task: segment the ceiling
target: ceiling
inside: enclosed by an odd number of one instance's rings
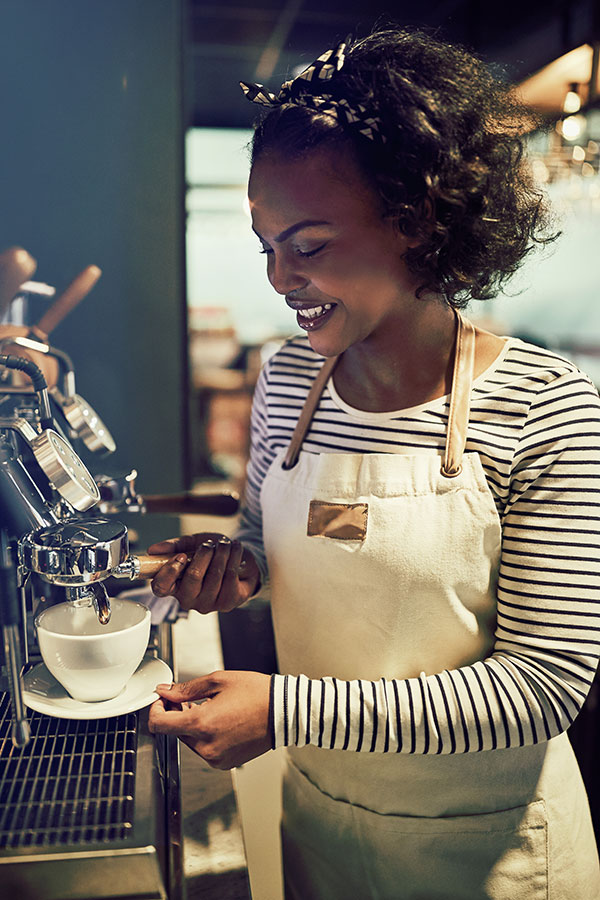
[[[255,114],[254,106],[246,101],[238,85],[239,80],[258,81],[276,90],[296,66],[309,64],[323,51],[348,35],[365,36],[377,21],[434,29],[443,39],[465,44],[484,57],[493,69],[510,81],[519,82],[569,50],[600,37],[600,5],[594,0],[509,0],[493,4],[482,0],[429,0],[425,4],[412,0],[255,0],[185,0],[186,79],[190,125],[216,127],[250,127]]]

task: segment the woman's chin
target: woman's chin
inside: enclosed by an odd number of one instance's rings
[[[314,352],[326,358],[336,356],[342,353],[346,347],[340,340],[333,337],[318,333],[309,333],[307,334],[310,345]]]

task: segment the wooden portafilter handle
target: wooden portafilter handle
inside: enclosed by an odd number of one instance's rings
[[[101,271],[98,266],[92,265],[82,271],[44,314],[37,324],[30,326],[22,326],[6,325],[0,326],[0,338],[36,336],[41,343],[48,344],[48,335],[88,293],[100,277]],[[0,315],[4,304],[10,300],[20,285],[29,278],[35,269],[36,264],[26,251],[19,248],[13,248],[0,255]],[[13,345],[8,348],[9,354],[31,359],[41,370],[50,389],[59,382],[59,364],[55,357],[33,349],[26,349]],[[29,387],[29,379],[19,373],[13,377],[13,384]]]
[[[134,579],[140,578],[147,579],[152,579],[162,567],[164,565],[173,561],[180,553],[164,555],[136,554],[130,557],[122,564],[112,571],[112,575],[120,578],[124,577]],[[239,571],[242,572],[246,566],[246,561],[242,560],[239,565]],[[193,559],[193,551],[186,554],[188,563]]]
[[[7,310],[22,284],[30,279],[37,267],[36,260],[24,249],[20,247],[12,247],[0,253],[0,316]]]
[[[165,555],[145,555],[135,554],[139,565],[138,577],[148,579],[153,578],[163,565],[172,561],[179,554]]]
[[[72,311],[91,290],[101,276],[102,272],[98,266],[90,265],[81,272],[43,315],[36,325],[34,329],[45,334],[49,335],[68,314]]]

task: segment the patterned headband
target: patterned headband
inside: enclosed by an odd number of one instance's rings
[[[362,135],[371,140],[385,142],[386,138],[381,132],[381,121],[378,117],[371,115],[362,104],[352,105],[345,99],[334,99],[332,95],[326,92],[322,93],[321,89],[344,65],[346,43],[340,43],[336,48],[325,51],[318,59],[295,78],[284,83],[277,95],[266,90],[263,85],[241,82],[240,85],[247,99],[260,105],[275,108],[287,103],[291,103],[307,107],[331,116],[343,125],[357,129]]]

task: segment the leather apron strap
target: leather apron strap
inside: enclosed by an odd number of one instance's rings
[[[445,451],[440,473],[446,477],[456,477],[462,470],[462,458],[465,448],[470,411],[471,393],[474,367],[475,345],[475,329],[471,322],[465,319],[455,310],[457,325],[454,363]]]
[[[462,470],[462,458],[465,446],[470,410],[471,387],[473,376],[475,341],[475,330],[471,322],[465,319],[455,310],[457,325],[454,364],[447,435],[444,457],[441,469],[442,476],[456,477]],[[282,464],[282,469],[291,469],[296,465],[305,436],[326,384],[339,358],[335,356],[325,360],[308,394],[294,431],[284,460]]]
[[[340,356],[334,357],[326,358],[308,394],[294,431],[284,460],[282,464],[282,469],[291,469],[296,465],[303,441],[325,386]]]

